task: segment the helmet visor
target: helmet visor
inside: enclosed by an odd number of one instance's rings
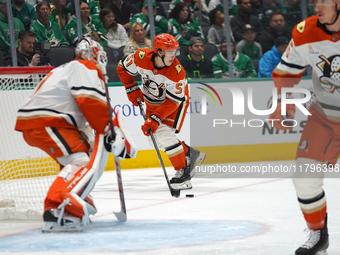
[[[307,1],[308,5],[314,6],[313,5],[315,6],[317,5],[320,6],[333,6],[335,5],[335,1],[333,0],[309,0]]]
[[[175,57],[180,55],[180,51],[179,49],[175,49],[173,50],[163,50],[163,52],[165,56],[169,56],[170,57],[175,56]]]

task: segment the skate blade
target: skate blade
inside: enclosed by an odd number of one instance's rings
[[[327,255],[327,250],[322,250],[324,251],[320,251],[315,254],[317,255]]]
[[[185,190],[192,189],[192,186],[190,180],[188,180],[182,183],[175,183],[171,184],[171,187],[174,189],[181,190]]]
[[[42,228],[42,232],[44,233],[48,233],[67,232],[82,232],[83,230],[79,223],[68,223],[63,226],[58,225],[56,222],[45,222],[45,226]]]

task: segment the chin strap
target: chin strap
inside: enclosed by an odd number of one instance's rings
[[[340,12],[338,9],[337,11],[337,7],[339,3],[340,2],[335,2],[335,10],[337,14],[336,18],[335,19],[332,23],[324,23],[327,25],[333,25],[338,19]]]

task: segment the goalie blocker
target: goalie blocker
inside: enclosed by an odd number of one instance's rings
[[[43,232],[77,232],[82,231],[81,225],[85,226],[90,223],[89,215],[94,215],[97,211],[90,195],[89,194],[98,180],[102,176],[107,160],[109,152],[113,152],[114,156],[120,159],[130,158],[134,158],[137,152],[136,147],[129,134],[122,120],[122,114],[120,108],[114,120],[114,128],[116,135],[114,142],[110,138],[109,130],[105,136],[97,132],[91,157],[88,163],[83,168],[77,165],[69,164],[63,168],[50,188],[45,201],[45,210],[47,205],[53,206],[45,211],[43,217],[45,224],[43,228]]]

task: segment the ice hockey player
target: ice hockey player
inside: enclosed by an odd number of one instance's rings
[[[175,57],[179,47],[178,43],[172,35],[164,33],[156,36],[153,41],[153,46],[154,50],[146,49],[139,49],[133,54],[127,56],[120,61],[117,68],[117,72],[121,80],[125,87],[128,98],[135,106],[138,106],[137,97],[146,102],[146,111],[147,119],[142,127],[143,134],[148,136],[150,128],[155,137],[159,148],[165,151],[176,171],[175,177],[170,180],[171,186],[175,189],[190,189],[192,186],[190,181],[195,173],[194,169],[196,164],[203,162],[206,155],[178,140],[176,133],[180,133],[189,103],[189,93],[187,81],[185,77],[185,71],[180,63]],[[142,88],[139,87],[132,77],[140,73],[142,80]]]
[[[280,95],[282,87],[292,87],[299,82],[306,66],[310,65],[313,69],[313,89],[316,96],[309,110],[310,114],[301,136],[296,156],[296,169],[301,170],[293,176],[293,181],[297,195],[299,204],[310,232],[308,241],[296,250],[295,255],[310,255],[319,254],[326,251],[329,245],[327,222],[326,197],[323,188],[323,174],[314,174],[309,171],[315,167],[322,167],[323,172],[334,167],[339,157],[340,137],[340,97],[339,92],[340,78],[340,57],[339,53],[340,45],[340,23],[338,2],[334,0],[314,0],[316,15],[308,18],[295,26],[292,33],[292,38],[278,65],[271,75]],[[281,125],[282,118],[281,113],[281,102],[279,101],[276,111],[269,118],[281,120],[274,122],[274,127],[281,130],[293,128]],[[290,120],[294,118],[295,105],[287,105],[286,109]]]
[[[89,194],[102,174],[107,161],[108,153],[112,150],[115,155],[125,159],[126,155],[133,157],[136,151],[128,145],[128,141],[124,137],[127,131],[120,128],[120,116],[118,112],[114,121],[115,141],[110,141],[109,137],[110,133],[109,116],[105,90],[104,75],[106,71],[107,56],[105,52],[99,43],[90,39],[82,39],[75,49],[76,59],[51,71],[36,88],[32,95],[19,110],[15,129],[22,132],[25,140],[30,146],[38,147],[44,151],[60,164],[62,169],[48,191],[44,204],[44,210],[43,219],[45,223],[42,232],[75,231],[82,231],[82,226],[90,223],[89,215],[95,214],[97,210]],[[87,122],[96,132],[95,138],[91,129],[87,128]]]

